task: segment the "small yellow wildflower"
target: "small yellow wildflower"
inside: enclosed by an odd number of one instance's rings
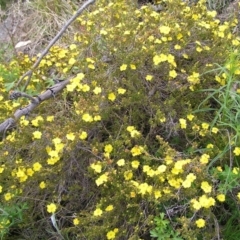
[[[240,154],[240,147],[235,147],[234,151],[232,152],[236,155],[234,156],[239,156]]]
[[[116,91],[118,91],[118,94],[125,94],[126,90],[127,89],[120,88]]]
[[[50,213],[55,213],[57,208],[56,204],[52,203],[48,205],[47,206],[47,212]]]
[[[115,239],[116,235],[114,231],[109,231],[106,236],[108,240]]]
[[[203,181],[201,184],[201,189],[206,193],[210,193],[212,189],[212,186],[210,185],[209,184],[207,181]]]
[[[13,195],[11,193],[8,193],[4,194],[4,197],[6,201],[9,201],[12,197]]]
[[[33,164],[33,170],[37,172],[37,171],[41,171],[39,170],[43,167],[42,166],[39,162],[37,162]]]
[[[73,223],[75,226],[79,225],[80,222],[78,218],[74,218],[73,221]]]
[[[198,228],[203,228],[205,225],[205,220],[201,218],[199,219],[195,222]]]
[[[33,132],[33,139],[41,139],[42,133],[40,131],[37,131]]]
[[[83,131],[82,131],[80,135],[79,134],[79,138],[82,140],[85,140],[87,137],[88,136],[87,132]]]
[[[148,81],[150,81],[154,78],[153,77],[152,75],[148,75],[144,78]]]
[[[95,93],[93,94],[99,95],[97,94],[101,93],[102,90],[101,87],[95,87],[93,91]]]
[[[169,34],[170,30],[171,32],[171,28],[167,26],[163,26],[159,27],[160,34],[161,33],[162,33],[166,35]]]
[[[217,200],[221,202],[224,202],[225,200],[225,195],[223,194],[218,194],[217,196]]]
[[[68,133],[66,136],[67,139],[71,141],[72,141],[76,138],[75,137],[74,133]]]
[[[120,166],[124,166],[125,164],[125,160],[123,159],[121,159],[117,161],[117,165]]]
[[[240,191],[237,195],[237,196],[240,201]]]
[[[125,181],[126,179],[127,181],[132,179],[133,175],[133,174],[131,170],[127,171],[125,171],[124,174]]]
[[[186,129],[187,124],[185,119],[181,118],[179,119],[180,125],[180,126],[182,129]]]
[[[202,164],[207,164],[209,161],[210,156],[207,154],[203,154],[200,158],[201,165]]]
[[[144,150],[142,146],[136,146],[138,145],[134,146],[131,150],[132,156],[137,156],[142,154]]]
[[[43,180],[39,185],[40,188],[42,189],[46,188],[46,184]]]
[[[192,121],[195,116],[192,114],[188,114],[187,117],[188,120],[191,121]]]
[[[103,211],[99,208],[97,208],[93,213],[94,216],[101,216]]]
[[[127,68],[127,64],[122,64],[120,67],[120,71],[125,71]]]
[[[116,97],[117,96],[113,93],[109,93],[108,95],[108,99],[113,102],[114,100],[115,102]]]
[[[209,124],[207,123],[202,123],[202,129],[208,130],[207,129],[209,128]]]
[[[214,127],[213,127],[211,131],[211,132],[216,134],[219,130],[218,128]]]
[[[97,161],[99,162],[93,163],[89,166],[97,173],[101,173],[102,169],[102,167],[101,162]]]
[[[104,148],[104,151],[107,153],[111,153],[113,150],[113,148],[111,144],[107,144]]]
[[[84,113],[82,117],[83,121],[88,122],[92,122],[93,120],[93,118],[90,114],[86,113],[85,114]]]
[[[135,160],[131,162],[131,166],[136,169],[138,168],[140,163],[138,162],[140,161]]]
[[[108,212],[113,210],[113,205],[108,205],[105,210],[106,211]]]
[[[170,72],[169,70],[169,77],[174,78],[178,77],[177,76],[177,72],[175,70],[171,70]]]
[[[54,116],[47,116],[46,120],[49,122],[53,122],[54,120]]]
[[[95,180],[97,186],[99,186],[108,181],[108,177],[107,174],[102,174],[97,180],[96,178],[96,182]]]

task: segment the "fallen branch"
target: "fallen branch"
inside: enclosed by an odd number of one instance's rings
[[[22,81],[24,79],[27,77],[26,83],[24,87],[24,91],[25,91],[30,82],[33,72],[39,65],[43,58],[49,51],[52,46],[56,43],[66,30],[72,22],[76,20],[83,11],[85,9],[91,4],[92,4],[96,1],[94,0],[89,0],[85,2],[77,11],[66,23],[58,33],[50,42],[48,45],[41,54],[37,61],[34,64],[31,68],[30,70],[23,74],[24,75],[20,78],[15,87],[18,87],[19,85]]]
[[[0,134],[2,134],[4,139],[6,131],[14,127],[15,127],[17,120],[21,117],[27,115],[31,112],[42,102],[48,99],[53,97],[57,94],[70,82],[71,78],[57,83],[49,88],[47,88],[47,90],[41,94],[35,97],[30,97],[26,94],[25,93],[17,92],[16,91],[11,94],[10,97],[14,99],[21,97],[26,97],[30,99],[31,103],[25,107],[17,110],[16,111],[13,118],[9,118],[4,121],[4,122],[0,124]]]

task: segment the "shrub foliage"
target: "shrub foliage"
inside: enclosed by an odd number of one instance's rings
[[[20,119],[17,127],[4,135],[0,145],[1,207],[3,213],[12,206],[20,206],[16,214],[0,214],[2,236],[14,239],[19,236],[29,239],[49,239],[54,236],[63,239],[150,239],[150,235],[159,239],[164,232],[166,239],[211,239],[221,237],[234,240],[240,229],[230,230],[231,223],[238,224],[240,195],[239,180],[240,130],[238,126],[239,112],[239,51],[240,39],[236,32],[238,21],[234,16],[228,21],[221,22],[217,19],[216,12],[208,10],[204,0],[189,4],[180,0],[158,1],[162,8],[159,12],[151,5],[139,6],[137,2],[124,0],[114,1],[100,0],[75,22],[78,29],[66,48],[54,46],[35,72],[27,89],[28,94],[35,95],[46,89],[56,78],[63,79],[71,77],[70,83],[61,94],[42,104],[32,113]],[[15,110],[27,103],[26,100],[11,101],[7,99],[9,90],[21,75],[30,68],[37,58],[21,54],[9,63],[0,65],[1,94],[0,99],[1,121],[12,115]]]

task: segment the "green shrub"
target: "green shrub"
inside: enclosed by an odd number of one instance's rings
[[[223,233],[227,239],[227,231],[222,226],[227,225],[227,209],[238,211],[236,206],[239,201],[239,159],[240,151],[237,124],[238,91],[231,88],[237,83],[239,61],[238,63],[240,38],[232,33],[238,22],[234,18],[222,23],[217,19],[215,11],[208,11],[204,1],[191,5],[179,0],[159,1],[164,3],[164,9],[157,13],[151,5],[139,7],[137,2],[123,0],[114,2],[99,0],[89,11],[78,18],[76,24],[79,30],[72,38],[71,44],[65,48],[55,46],[43,60],[33,76],[27,91],[37,93],[44,90],[52,79],[48,76],[49,72],[54,72],[61,78],[72,77],[71,81],[62,94],[42,103],[36,111],[20,119],[18,127],[7,136],[0,144],[2,188],[1,201],[5,203],[27,202],[31,219],[26,219],[22,229],[22,236],[29,240],[28,232],[46,239],[54,236],[69,239],[149,239],[151,234],[157,237],[165,229],[165,234],[176,239],[211,239]],[[33,64],[37,57],[23,56],[12,62],[10,66],[17,66],[19,76]],[[8,111],[13,111],[25,101],[19,100],[13,107],[9,107]],[[2,77],[1,86],[4,92],[6,87]],[[234,68],[228,66],[228,62],[234,62]],[[5,104],[7,99],[3,98],[0,104]],[[164,229],[157,225],[165,223]]]

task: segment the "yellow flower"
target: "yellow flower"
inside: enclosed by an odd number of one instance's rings
[[[78,218],[74,218],[73,221],[73,223],[75,226],[79,225],[80,222]]]
[[[70,58],[68,62],[70,64],[68,65],[73,65],[76,61],[76,59],[72,58]]]
[[[46,188],[46,184],[43,180],[39,185],[40,188],[42,189]]]
[[[85,140],[86,139],[88,135],[87,136],[87,132],[83,131],[82,131],[80,135],[79,134],[79,138],[82,140]]]
[[[219,130],[218,128],[214,127],[213,127],[211,131],[211,132],[216,134]]]
[[[107,144],[104,148],[104,151],[107,153],[111,153],[113,150],[113,148],[111,144]]]
[[[131,150],[132,156],[136,156],[141,155],[144,151],[143,147],[141,146],[134,146]]]
[[[47,116],[47,119],[45,119],[49,122],[53,122],[54,118],[54,116]]]
[[[195,116],[191,114],[188,114],[187,117],[188,120],[191,121],[192,121]]]
[[[94,115],[94,121],[100,121],[101,120],[101,116],[100,115],[96,115],[95,117]]]
[[[157,169],[158,174],[159,173],[161,173],[165,172],[167,167],[164,165],[160,165]]]
[[[192,183],[189,179],[185,179],[187,180],[183,181],[182,186],[185,188],[190,188],[191,187],[191,183]]]
[[[37,172],[37,171],[41,171],[39,170],[43,167],[42,166],[39,162],[37,162],[33,164],[33,170]]]
[[[208,144],[206,147],[206,148],[211,149],[215,146],[212,144]]]
[[[77,48],[76,44],[72,44],[69,46],[70,50],[73,50]]]
[[[70,133],[66,135],[66,138],[69,140],[73,141],[75,138],[75,137],[74,133]]]
[[[240,191],[237,195],[237,196],[240,201]]]
[[[166,26],[163,26],[159,27],[160,34],[161,33],[162,33],[166,35],[169,34],[170,30],[171,31],[170,27]]]
[[[239,172],[239,168],[238,167],[234,167],[232,171],[233,173],[237,175]]]
[[[108,95],[108,99],[111,101],[115,101],[116,97],[114,93],[109,93]]]
[[[32,168],[28,168],[26,172],[28,176],[33,176],[34,172]]]
[[[158,65],[159,63],[167,61],[168,58],[167,57],[165,54],[161,54],[159,55],[155,55],[153,58],[154,65]]]
[[[99,186],[106,182],[107,182],[108,178],[109,177],[105,174],[102,174],[97,180],[96,178],[96,182],[95,180],[97,186]]]
[[[123,159],[121,159],[117,161],[117,165],[120,166],[124,166],[125,164],[125,160]]]
[[[97,173],[101,173],[102,169],[102,166],[100,162],[99,161],[96,163],[94,163],[89,166]]]
[[[57,208],[57,207],[54,203],[50,203],[52,204],[47,205],[47,212],[50,213],[55,213]]]
[[[202,128],[206,130],[209,128],[209,124],[207,123],[202,123]]]
[[[120,71],[125,71],[127,68],[127,64],[122,64],[120,67]]]
[[[39,122],[43,121],[43,118],[40,116],[37,117],[31,121],[32,125],[36,127],[40,126],[39,125]]]
[[[41,139],[42,133],[40,131],[37,131],[33,132],[33,139]]]
[[[148,81],[150,81],[154,78],[153,77],[152,75],[148,75],[144,78]]]
[[[136,65],[134,64],[130,64],[130,68],[133,70],[136,70]]]
[[[97,94],[101,93],[102,90],[101,87],[95,87],[93,91],[95,93],[93,94],[99,95]]]
[[[133,176],[133,174],[131,170],[127,171],[124,172],[124,176],[125,180],[131,180]]]
[[[181,118],[179,119],[180,125],[180,126],[182,129],[186,129],[187,124],[185,119]]]
[[[112,211],[113,209],[113,205],[110,205],[106,207],[105,211]]]
[[[152,191],[152,186],[151,186],[146,183],[143,183],[138,186],[139,192],[140,194],[145,195],[147,193],[151,193]]]
[[[97,208],[93,213],[94,216],[101,216],[103,211],[99,208]]]
[[[215,201],[212,197],[208,198],[206,195],[202,195],[199,199],[199,202],[202,207],[206,208],[210,208],[210,207],[215,205]]]
[[[10,193],[6,193],[5,195],[4,193],[4,197],[6,201],[8,201],[14,196]]]
[[[200,74],[195,72],[193,72],[192,75],[188,76],[188,79],[187,77],[188,82],[192,84],[196,84],[200,82],[199,75],[200,77]]]
[[[217,197],[218,201],[223,202],[225,201],[225,195],[223,194],[218,194]]]
[[[131,166],[136,169],[138,168],[140,163],[138,162],[140,161],[135,160],[131,162]]]
[[[0,194],[2,191],[2,186],[0,186]]]
[[[207,154],[203,154],[200,158],[201,165],[202,164],[207,164],[209,161],[210,156]]]
[[[178,77],[177,76],[177,72],[175,70],[171,70],[170,72],[169,70],[169,77],[174,78]]]
[[[109,231],[106,236],[108,240],[115,239],[115,237],[116,235],[114,231]]]
[[[202,206],[201,205],[196,199],[192,199],[191,201],[192,205],[193,208],[197,210],[199,210]]]
[[[85,85],[82,85],[81,89],[83,92],[87,92],[91,89],[90,88],[87,84],[83,84]]]
[[[209,184],[207,181],[203,181],[201,184],[201,189],[206,193],[210,193],[212,189],[212,186],[210,185]]]
[[[118,90],[118,94],[124,94],[126,91],[126,89],[120,88]]]
[[[240,154],[240,147],[235,147],[235,148],[233,152],[236,156],[239,156]]]
[[[154,192],[154,196],[156,200],[157,199],[161,197],[162,195],[160,191],[159,190],[155,190]]]
[[[86,113],[85,114],[84,113],[82,117],[83,121],[88,122],[92,122],[93,120],[93,118],[90,114]]]
[[[198,228],[203,228],[205,225],[205,220],[201,218],[199,219],[195,222]]]

